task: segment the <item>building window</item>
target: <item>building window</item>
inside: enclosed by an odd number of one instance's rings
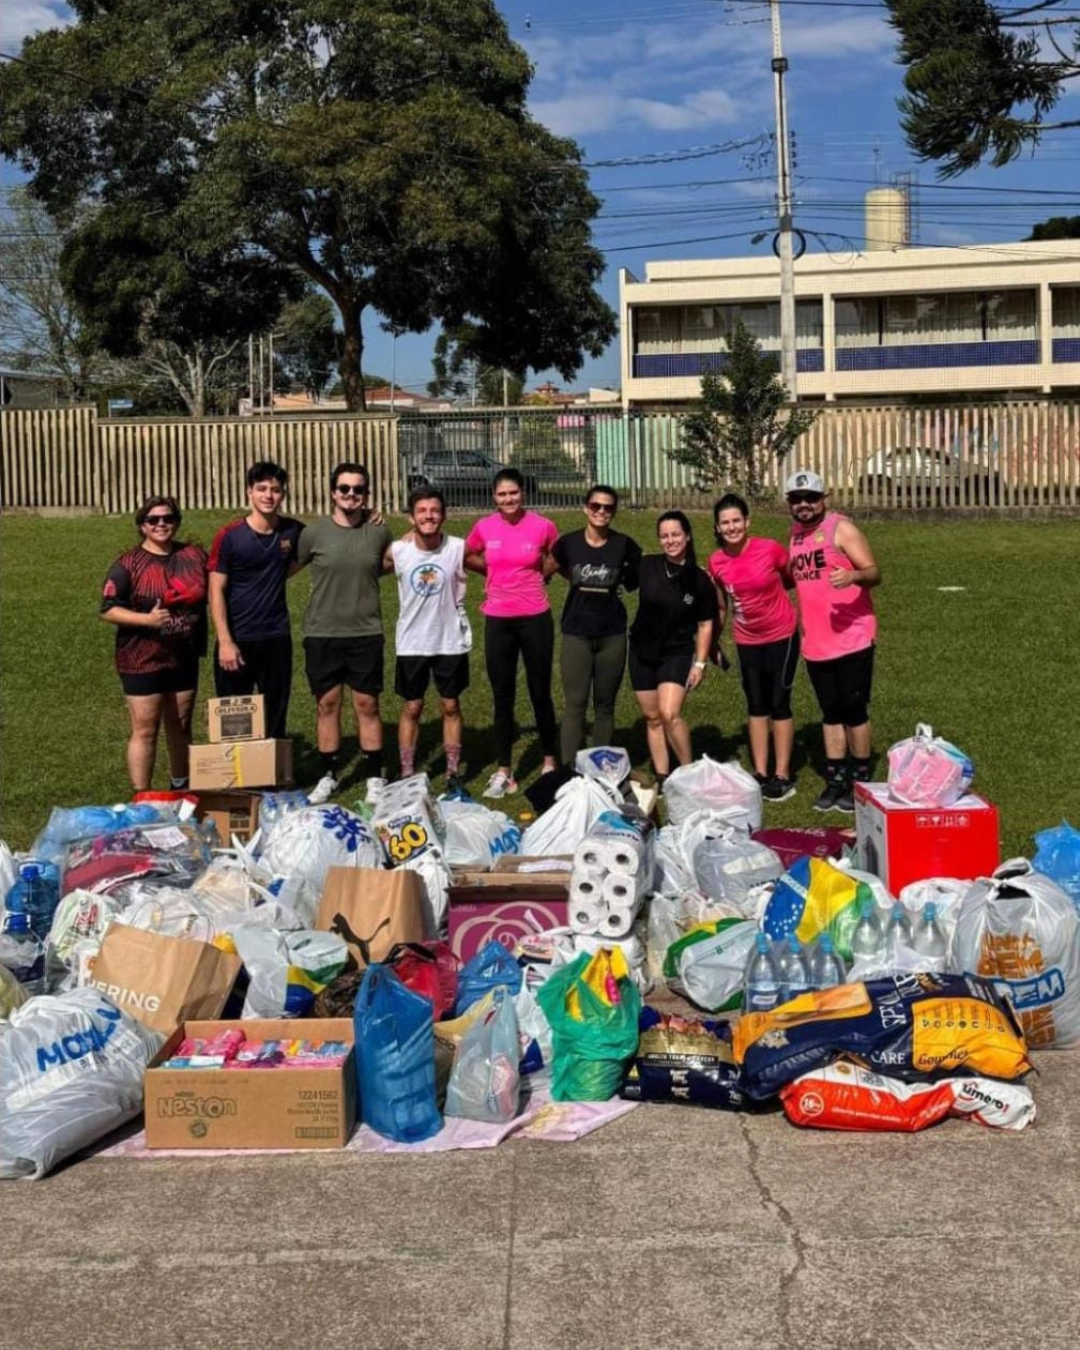
[[[1038,338],[1037,294],[1033,289],[986,292],[949,292],[836,299],[836,347],[898,346],[1031,339]]]
[[[1080,339],[1080,287],[1055,287],[1051,289],[1052,312],[1052,334],[1054,338]]]
[[[650,307],[635,308],[633,317],[634,355],[723,354],[726,349],[726,337],[739,319],[757,340],[763,350],[779,352],[780,346],[779,302],[751,302],[727,304]],[[796,303],[796,344],[799,349],[821,349],[823,341],[823,308],[821,300],[804,300]]]

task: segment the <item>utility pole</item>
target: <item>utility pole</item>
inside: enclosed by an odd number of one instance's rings
[[[778,224],[777,248],[780,264],[780,304],[781,378],[791,402],[797,398],[796,344],[793,233],[788,125],[784,81],[789,64],[782,51],[779,0],[769,0],[772,31],[773,55],[771,66],[774,75],[777,163],[777,202]]]

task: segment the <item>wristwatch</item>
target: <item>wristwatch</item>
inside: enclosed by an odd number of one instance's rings
[[[707,661],[701,660],[695,660],[693,663],[694,668],[704,671],[707,667]]]

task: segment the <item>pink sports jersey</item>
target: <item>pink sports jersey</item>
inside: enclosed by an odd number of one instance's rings
[[[487,616],[498,618],[523,618],[548,611],[549,603],[542,573],[542,555],[551,548],[558,537],[558,529],[552,521],[528,510],[516,523],[510,524],[497,512],[477,522],[466,539],[466,548],[471,551],[483,551],[486,567],[486,594],[480,610]]]
[[[855,584],[838,589],[832,586],[828,578],[833,568],[851,569],[851,561],[835,544],[835,528],[847,518],[836,512],[828,514],[816,527],[805,530],[797,523],[792,525],[789,554],[792,574],[795,581],[803,634],[802,651],[806,659],[816,661],[830,660],[872,646],[876,635],[876,619],[869,590]]]
[[[797,612],[783,584],[782,574],[788,559],[787,550],[776,540],[755,537],[748,539],[740,554],[732,556],[720,549],[710,555],[708,573],[724,590],[730,601],[734,616],[734,634],[737,644],[759,645],[789,638],[797,626]]]

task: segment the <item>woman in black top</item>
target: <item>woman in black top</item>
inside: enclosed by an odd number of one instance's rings
[[[713,640],[717,614],[715,589],[708,575],[696,565],[690,522],[681,511],[670,511],[660,515],[657,526],[661,554],[644,556],[640,571],[640,597],[638,611],[629,634],[629,668],[632,685],[645,719],[650,756],[657,778],[661,784],[670,771],[669,745],[681,766],[692,761],[690,732],[681,715],[686,693],[702,682]]]
[[[586,528],[559,537],[551,551],[559,572],[571,585],[562,614],[561,672],[565,702],[561,731],[561,756],[564,764],[571,765],[585,741],[585,723],[591,691],[594,705],[593,744],[612,744],[615,702],[625,669],[627,615],[618,591],[637,589],[642,550],[634,540],[610,528],[619,504],[616,491],[599,483],[590,488],[585,499]]]

